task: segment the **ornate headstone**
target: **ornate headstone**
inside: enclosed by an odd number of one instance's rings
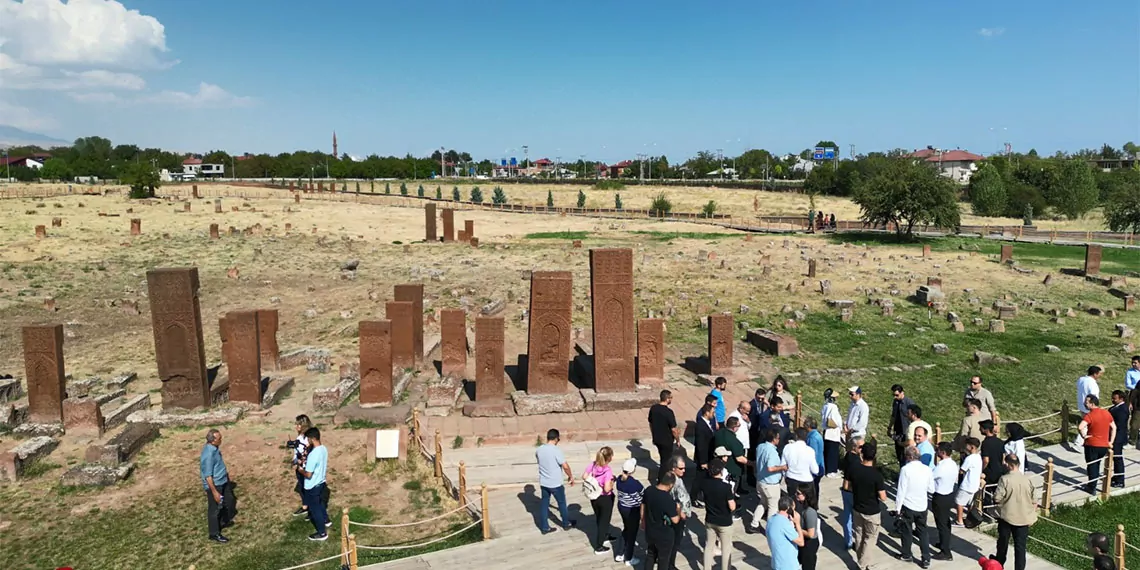
[[[423,326],[423,294],[424,288],[423,284],[401,284],[394,287],[394,301],[412,303],[413,363],[420,363],[423,358]]]
[[[437,241],[436,222],[436,204],[431,202],[430,202],[425,205],[425,215],[426,233],[425,237],[426,241],[431,242]]]
[[[259,342],[261,365],[263,370],[274,371],[279,370],[279,346],[277,340],[277,333],[279,325],[279,314],[277,309],[258,309],[258,320]]]
[[[442,209],[443,233],[443,242],[451,242],[455,240],[454,219],[454,210],[449,208]]]
[[[534,271],[531,276],[531,290],[529,318],[527,392],[533,394],[557,394],[566,392],[568,385],[568,362],[570,346],[572,299],[572,273],[568,271]]]
[[[609,392],[631,391],[635,389],[635,339],[633,304],[633,249],[624,248],[620,249],[590,249],[591,296],[593,313],[593,338],[595,381],[595,390],[600,393]]]
[[[1013,245],[1002,245],[1001,248],[1000,259],[1000,263],[1003,264],[1009,263],[1013,261]]]
[[[359,352],[360,392],[359,401],[362,406],[382,406],[391,405],[393,398],[393,363],[392,340],[392,322],[388,320],[360,321],[359,326]]]
[[[64,337],[62,324],[42,326],[25,326],[22,330],[22,335],[28,395],[28,420],[33,423],[59,423],[63,421],[63,410],[62,403],[66,396],[63,350]]]
[[[390,322],[391,354],[392,366],[402,369],[415,367],[414,351],[414,305],[410,302],[391,301],[386,303],[386,319]]]
[[[1086,247],[1086,251],[1084,271],[1085,275],[1099,275],[1100,266],[1102,255],[1102,246],[1093,244],[1088,244]]]
[[[711,374],[725,374],[732,370],[733,362],[733,319],[732,315],[717,314],[708,316],[708,349]]]
[[[148,271],[147,278],[158,373],[162,386],[163,408],[192,408],[209,405],[210,397],[205,360],[198,293],[199,283],[197,268],[168,268]]]
[[[475,343],[476,373],[475,396],[476,401],[482,401],[502,399],[505,393],[504,370],[504,319],[500,317],[491,317],[477,316],[476,320]]]
[[[226,363],[229,381],[229,400],[233,402],[244,402],[260,406],[262,401],[261,362],[260,357],[258,311],[231,311],[221,322],[223,353]]]
[[[664,382],[664,319],[647,318],[638,320],[637,336],[638,350],[637,362],[638,382],[642,384],[653,382]]]
[[[1123,311],[1134,311],[1136,307],[1135,299],[1135,295],[1126,295],[1123,299],[1124,302]]]
[[[440,313],[441,343],[441,371],[443,376],[465,377],[467,359],[466,312],[462,309],[442,309]]]
[[[42,239],[47,237],[46,231],[46,227],[43,225],[36,225],[35,228],[35,238]]]

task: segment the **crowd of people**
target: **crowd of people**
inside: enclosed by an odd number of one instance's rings
[[[893,502],[887,496],[888,483],[879,465],[879,443],[868,438],[869,406],[859,385],[848,388],[847,412],[842,415],[834,390],[825,390],[820,413],[797,419],[789,386],[782,377],[732,408],[725,399],[727,380],[718,377],[694,420],[692,458],[679,449],[685,430],[672,411],[672,393],[665,389],[647,416],[659,467],[653,481],[638,481],[636,459],[625,459],[617,476],[612,471],[613,450],[605,447],[581,474],[583,492],[589,498],[598,527],[591,541],[596,554],[605,555],[621,541],[614,559],[629,566],[672,570],[692,521],[702,509],[706,532],[702,568],[711,569],[719,556],[721,570],[730,568],[735,520],[742,520],[745,533],[765,533],[773,570],[815,570],[821,542],[820,483],[823,478],[841,479],[842,510],[838,522],[859,570],[873,566],[882,510],[886,508],[894,527],[886,530],[902,542],[896,557],[928,569],[934,561],[953,561],[953,529],[976,527],[989,515],[997,524],[997,551],[977,562],[985,569],[1005,569],[1012,545],[1012,569],[1025,570],[1029,529],[1037,522],[1040,493],[1027,474],[1026,429],[1017,423],[1000,424],[995,400],[980,376],[972,377],[963,394],[963,420],[953,440],[933,444],[934,430],[923,418],[923,409],[897,384],[892,387],[892,405],[887,431],[899,467]],[[1099,382],[1104,367],[1092,366],[1077,382],[1080,419],[1078,442],[1088,459],[1088,489],[1091,493],[1109,448],[1114,450],[1113,486],[1124,486],[1123,448],[1133,437],[1140,449],[1140,358],[1136,356],[1126,374],[1124,390],[1113,390],[1111,408],[1100,407]],[[564,530],[576,526],[567,513],[564,482],[574,485],[574,474],[558,447],[559,430],[549,430],[546,443],[536,451],[542,492],[540,524],[543,533],[555,532],[549,525],[549,497],[556,498]],[[1115,568],[1111,556],[1094,552],[1089,542],[1095,570]],[[609,530],[615,499],[622,523],[620,537]],[[645,530],[644,559],[636,557],[639,528]],[[686,477],[690,465],[697,470]]]

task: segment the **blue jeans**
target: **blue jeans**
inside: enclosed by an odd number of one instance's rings
[[[549,520],[550,499],[552,494],[558,505],[561,524],[564,529],[570,529],[570,523],[564,485],[552,488],[541,487],[541,499],[539,523],[540,530],[546,532],[549,528]]]
[[[840,522],[843,526],[845,544],[849,549],[853,542],[853,497],[852,493],[845,491],[841,491],[843,510],[840,517]]]
[[[326,534],[327,528],[328,516],[326,507],[323,502],[321,496],[324,482],[310,489],[304,489],[303,494],[303,503],[308,509],[309,517],[315,528],[317,534]]]

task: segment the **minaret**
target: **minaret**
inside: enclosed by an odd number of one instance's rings
[[[334,129],[333,134],[332,142],[333,152],[332,151],[333,156],[339,158],[337,142],[337,137]]]

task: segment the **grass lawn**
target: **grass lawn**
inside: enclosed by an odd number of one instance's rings
[[[1140,492],[1110,498],[1107,502],[1096,502],[1080,507],[1061,507],[1053,509],[1049,518],[1074,527],[1103,533],[1109,537],[1111,545],[1115,540],[1116,526],[1123,523],[1128,544],[1136,545],[1140,543]],[[1059,526],[1040,519],[1030,530],[1030,536],[1054,546],[1079,553],[1085,553],[1086,534]],[[1086,570],[1091,567],[1090,561],[1070,555],[1031,540],[1027,548],[1031,553],[1071,570]],[[1131,568],[1140,565],[1140,551],[1127,548],[1126,560]]]

